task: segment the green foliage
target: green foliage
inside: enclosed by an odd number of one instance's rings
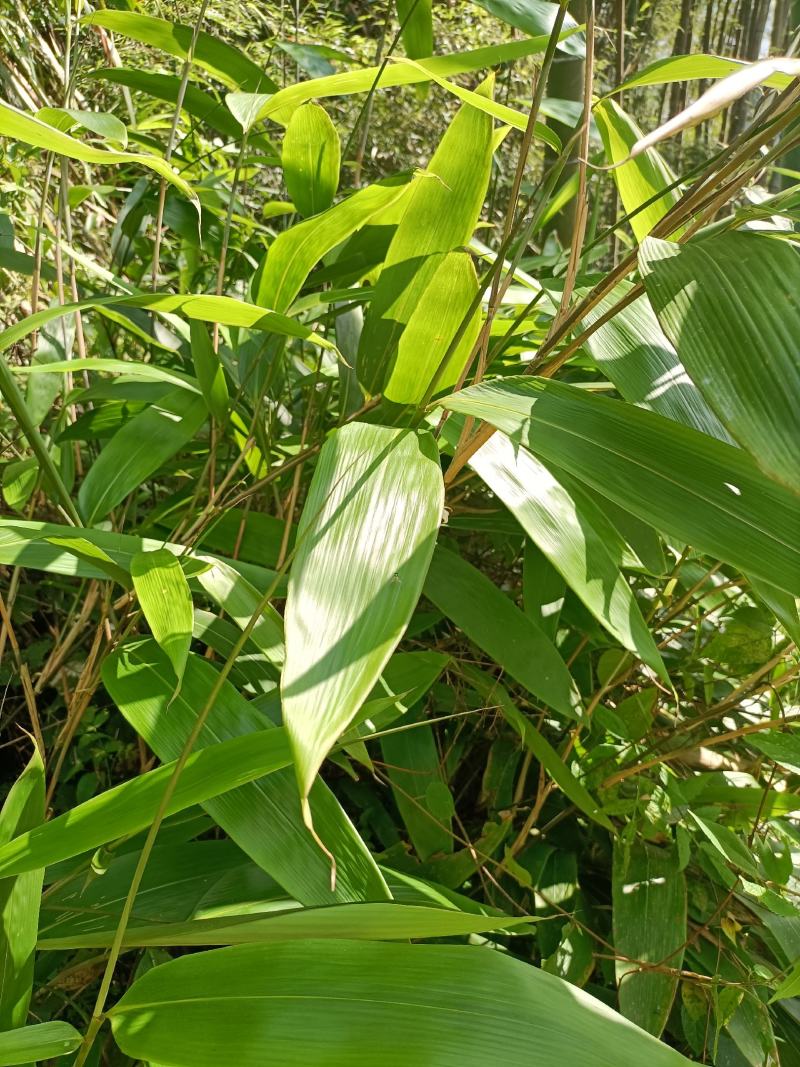
[[[773,55],[789,50],[797,16],[787,4],[574,4],[524,0],[258,5],[253,0],[99,5],[98,11],[48,1],[0,20],[0,268],[5,324],[1,334],[0,662],[4,803],[0,817],[0,1064],[42,1062],[97,1067],[226,1064],[530,1064],[792,1066],[800,1062],[800,889],[796,861],[800,848],[800,520],[797,104],[792,59],[742,66],[762,53],[768,7]],[[717,80],[735,71],[768,96],[759,107]]]

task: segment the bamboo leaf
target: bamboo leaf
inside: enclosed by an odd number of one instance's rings
[[[294,301],[314,265],[339,244],[406,196],[412,187],[408,182],[390,179],[376,183],[358,191],[317,218],[291,227],[277,236],[257,273],[253,283],[254,295],[259,304],[272,306],[286,312]]]
[[[193,319],[190,323],[190,334],[193,364],[200,388],[210,414],[221,424],[227,423],[229,410],[229,394],[224,371],[218,354],[214,349],[205,326]]]
[[[470,256],[462,251],[430,256],[434,270],[429,282],[420,293],[399,340],[396,358],[383,391],[387,400],[400,404],[409,405],[421,403],[429,386],[478,292],[478,279]],[[436,385],[437,391],[451,388],[455,383],[476,341],[481,322],[480,311],[476,306],[470,321],[447,364],[439,375]]]
[[[292,742],[302,798],[306,797],[324,757],[364,702],[403,633],[419,597],[436,538],[443,505],[443,486],[436,448],[429,435],[371,425],[353,423],[337,431],[323,446],[298,529],[298,548],[290,573],[286,612],[286,660],[282,681],[284,719]]]
[[[374,1063],[377,1054],[385,1067],[453,1063],[453,1026],[458,1026],[458,1062],[466,1067],[484,1066],[488,1057],[513,1067],[560,1061],[594,1067],[641,1067],[677,1067],[688,1063],[679,1053],[623,1020],[589,995],[529,965],[484,948],[335,941],[308,941],[266,946],[242,946],[187,956],[151,970],[137,981],[109,1012],[115,1039],[124,1053],[135,1058],[168,1062],[178,1067],[217,1067],[220,1046],[241,1067],[260,1067],[267,1046],[273,1059],[287,1066],[319,1062],[322,1055],[335,1062]],[[313,1026],[309,1026],[309,998],[314,1002]]]
[[[440,402],[449,409],[484,419],[545,460],[557,465],[660,530],[794,594],[800,596],[800,550],[795,536],[800,515],[800,503],[795,495],[764,476],[747,453],[638,407],[586,393],[572,385],[522,376],[473,386]]]
[[[668,1019],[678,984],[678,972],[682,966],[687,930],[687,906],[685,877],[680,867],[677,848],[659,847],[638,839],[631,841],[620,838],[614,841],[612,885],[614,948],[619,957],[616,963],[620,1010],[625,1017],[659,1038]],[[641,969],[640,964],[660,965],[658,970]]]
[[[551,34],[558,11],[559,5],[548,0],[472,0],[476,4],[503,21],[532,37]],[[577,33],[579,28],[574,18],[567,12],[564,18],[561,39],[559,47],[563,52],[576,56],[585,55],[585,44],[582,34]],[[564,38],[564,31],[571,32],[571,36]]]
[[[180,688],[192,640],[193,614],[192,596],[183,570],[176,556],[165,548],[152,552],[137,553],[131,561],[131,575],[140,606],[154,637],[171,662]]]
[[[423,83],[435,76],[447,78],[460,74],[484,69],[545,51],[549,38],[549,33],[524,40],[489,46],[451,55],[431,57],[417,64],[390,64],[348,71],[291,85],[268,97],[264,96],[258,115],[259,119],[270,119],[285,125],[297,107],[309,100],[368,92],[387,87]],[[567,29],[561,33],[561,41],[575,33],[577,29]]]
[[[232,914],[180,922],[133,923],[126,931],[123,944],[127,947],[170,946],[216,946],[303,940],[310,938],[373,940],[385,941],[460,936],[492,930],[510,929],[531,922],[528,916],[512,917],[463,913],[453,908],[434,907],[378,902],[298,909],[294,902],[286,902],[286,907],[273,911],[269,916]],[[40,939],[40,947],[51,949],[106,947],[112,942],[117,922],[102,929],[85,933],[63,934]]]
[[[729,233],[681,246],[651,239],[644,244],[639,262],[653,308],[693,381],[731,434],[753,457],[766,474],[800,493],[800,414],[795,400],[800,392],[800,303],[796,297],[800,286],[800,257],[790,245],[754,234]]]
[[[425,584],[425,595],[465,633],[469,639],[485,651],[517,681],[546,704],[571,720],[581,715],[580,695],[557,649],[526,615],[481,572],[453,552],[438,548],[434,555]]]
[[[65,1022],[57,1021],[22,1027],[0,1034],[0,1067],[15,1067],[19,1064],[43,1061],[69,1054],[81,1044],[82,1038],[80,1033],[71,1025]]]
[[[210,566],[196,577],[200,585],[231,618],[242,631],[249,625],[254,615],[258,612],[258,618],[250,633],[250,639],[274,666],[282,666],[285,657],[283,620],[275,608],[268,604],[259,610],[262,596],[255,587],[228,563],[205,556]]]
[[[82,20],[90,26],[98,26],[151,46],[183,60],[187,59],[191,48],[192,63],[204,69],[228,87],[253,92],[277,92],[278,87],[261,68],[235,47],[201,30],[197,35],[192,48],[195,32],[193,27],[138,12],[121,10],[97,10]]]
[[[623,164],[612,171],[626,214],[637,212],[629,222],[637,241],[641,241],[679,199],[680,191],[676,188],[657,197],[666,187],[675,182],[675,176],[654,147],[632,159],[632,147],[641,139],[641,131],[633,120],[613,99],[608,98],[595,105],[594,115],[602,140],[608,164]],[[642,205],[654,198],[653,202],[641,210]]]
[[[526,450],[515,445],[503,434],[496,434],[471,457],[470,465],[515,516],[522,527],[596,618],[626,648],[636,653],[667,682],[668,678],[663,662],[627,581],[620,570],[620,562],[607,538],[602,536],[605,520],[588,497],[582,497],[560,482],[555,474]]]
[[[338,875],[334,892],[329,888],[329,865],[302,822],[295,772],[288,767],[204,803],[204,808],[238,845],[303,905],[388,899],[390,894],[374,860],[332,793],[322,781],[315,782],[310,798],[316,829],[336,855]],[[127,720],[162,760],[176,758],[219,677],[211,662],[190,654],[180,693],[174,699],[170,665],[153,641],[130,643],[104,662],[103,682]],[[241,696],[231,684],[225,681],[196,743],[196,748],[217,747],[220,742],[242,735],[249,737],[272,726],[269,719]]]
[[[0,1031],[21,1027],[27,1020],[34,976],[34,962],[44,864],[39,864],[17,874],[0,878]],[[45,784],[44,767],[40,753],[36,750],[20,776],[11,786],[0,814],[0,851],[45,821]],[[4,1054],[0,1042],[0,1061]],[[18,1061],[9,1059],[5,1062],[14,1064]]]
[[[136,489],[164,463],[191,441],[207,418],[207,410],[202,398],[182,390],[175,390],[160,401],[126,422],[105,447],[89,470],[79,490],[78,500],[81,511],[90,526],[104,517],[131,492]]]
[[[729,435],[687,372],[672,344],[661,328],[647,295],[642,295],[626,307],[619,310],[587,339],[586,346],[602,371],[627,401],[658,413],[720,440],[733,443]],[[585,324],[592,324],[618,304],[630,291],[631,283],[621,283],[586,316]]]
[[[153,821],[175,767],[172,762],[157,768],[96,796],[44,824],[19,835],[0,848],[0,874],[3,878],[44,867],[145,828]],[[250,736],[235,737],[190,754],[167,807],[166,815],[173,814],[287,766],[291,758],[284,730],[276,728]]]
[[[406,55],[412,59],[430,56],[434,50],[434,40],[432,10],[432,0],[396,0],[397,16],[402,28],[402,36]]]
[[[744,62],[737,59],[697,53],[696,54],[677,56],[657,60],[649,64],[636,74],[622,82],[615,92],[652,85],[669,84],[678,81],[722,78],[743,68]],[[777,89],[784,89],[791,83],[791,75],[774,72],[764,80],[763,85]]]
[[[160,156],[115,151],[91,146],[0,100],[0,135],[40,149],[83,162],[103,165],[132,164],[148,168],[173,185],[194,204],[199,213],[199,202],[196,194],[190,185],[173,170],[172,166]]]
[[[307,103],[296,109],[287,126],[282,147],[282,163],[285,185],[297,211],[305,217],[317,215],[331,206],[338,187],[341,156],[341,151],[338,132],[324,108],[317,103]]]
[[[373,395],[382,391],[397,361],[397,351],[401,336],[426,290],[432,283],[440,263],[436,253],[447,253],[468,242],[478,220],[487,189],[492,155],[492,122],[490,116],[464,105],[450,124],[428,165],[425,180],[416,183],[410,194],[408,205],[395,231],[367,312],[359,344],[358,373],[362,385]],[[490,83],[483,87],[483,95],[491,95]],[[401,365],[400,373],[407,376],[408,372]]]

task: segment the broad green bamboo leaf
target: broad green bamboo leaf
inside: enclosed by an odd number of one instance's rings
[[[639,212],[640,207],[675,181],[675,177],[666,163],[654,148],[614,169],[612,173],[626,213],[638,212],[629,222],[637,241],[641,241],[677,201],[680,194],[677,188],[665,193]],[[633,146],[641,137],[641,131],[633,120],[614,100],[606,98],[596,105],[593,112],[603,143],[608,164],[617,164],[628,157]]]
[[[254,914],[230,914],[175,923],[153,921],[149,923],[133,921],[126,930],[122,945],[129,947],[172,946],[217,946],[302,940],[318,938],[386,941],[457,936],[511,928],[531,922],[528,916],[514,917],[470,914],[449,908],[378,902],[298,909],[294,901],[285,901],[283,907],[276,907],[269,916]],[[112,942],[116,929],[115,921],[96,931],[40,938],[40,947],[51,949],[106,947]]]
[[[796,595],[800,595],[800,551],[796,535],[800,518],[800,502],[794,494],[764,476],[751,458],[742,451],[648,411],[559,382],[521,376],[473,386],[440,402],[446,408],[484,419],[545,460],[554,463],[663,532]]]
[[[0,1067],[15,1067],[19,1064],[39,1062],[66,1055],[72,1052],[81,1044],[82,1036],[73,1026],[65,1022],[56,1021],[17,1028],[0,1034]]]
[[[770,759],[788,768],[796,774],[800,774],[800,736],[791,731],[784,732],[771,730],[752,734],[747,739],[748,744],[765,755]]]
[[[681,246],[651,239],[641,248],[640,267],[652,306],[690,376],[733,437],[745,448],[768,475],[800,493],[800,412],[796,401],[800,391],[800,258],[790,244],[757,235],[731,232]]]
[[[175,768],[174,762],[166,764],[98,795],[44,824],[22,834],[0,847],[0,876],[24,873],[82,853],[110,841],[136,832],[146,827],[153,821]],[[250,736],[234,737],[190,754],[165,811],[170,815],[288,766],[291,758],[285,733],[280,727]]]
[[[44,867],[42,863],[16,875],[0,877],[0,1032],[23,1026],[27,1019],[34,976],[34,959]],[[0,851],[45,821],[45,782],[44,767],[40,753],[36,750],[18,779],[12,784],[0,813]]]
[[[503,21],[532,37],[551,34],[558,12],[559,4],[545,0],[472,0],[476,4]],[[585,42],[582,34],[577,34],[578,26],[574,18],[568,12],[564,18],[560,50],[571,55],[580,56],[585,55]],[[571,31],[573,35],[564,39],[564,30]]]
[[[209,412],[217,421],[223,424],[227,422],[229,411],[229,395],[224,370],[218,354],[214,349],[206,327],[199,321],[193,319],[190,323],[190,333],[192,356],[196,376]]]
[[[631,841],[620,838],[614,841],[612,884],[614,949],[618,957],[616,966],[620,1011],[630,1020],[657,1037],[661,1035],[668,1018],[677,988],[687,936],[687,905],[685,876],[679,865],[678,851],[673,846],[659,847],[637,838]],[[640,964],[660,965],[658,970],[641,969]]]
[[[614,92],[651,85],[662,85],[678,81],[723,78],[742,69],[745,65],[741,60],[697,53],[690,55],[675,56],[655,61],[636,74],[624,81]],[[771,88],[784,89],[791,83],[791,75],[775,72],[762,83]]]
[[[396,0],[397,17],[402,29],[402,38],[406,54],[409,58],[414,59],[431,56],[434,50],[434,39],[432,9],[432,0]]]
[[[395,361],[383,391],[386,400],[405,405],[418,404],[425,396],[429,386],[478,292],[478,280],[471,258],[466,252],[450,252],[430,257],[435,263],[434,272],[428,285],[423,289],[400,337]],[[480,310],[476,307],[468,325],[448,362],[439,375],[436,384],[436,391],[453,388],[477,338],[481,323]]]
[[[425,862],[435,853],[451,853],[453,849],[452,818],[454,811],[453,798],[443,775],[440,758],[432,728],[421,716],[411,713],[402,722],[414,723],[413,728],[381,738],[382,755],[397,806],[412,843],[421,861]]]
[[[331,893],[329,864],[303,824],[295,772],[289,767],[204,803],[207,812],[249,856],[299,901],[306,905],[389,899],[387,887],[368,850],[329,789],[322,781],[316,782],[309,796],[316,830],[336,855],[338,875],[335,890]],[[180,694],[170,704],[173,688],[169,663],[153,641],[130,643],[104,662],[103,681],[126,719],[161,759],[175,759],[219,678],[212,663],[190,654]],[[271,722],[225,681],[195,747],[217,746],[220,741],[269,729]]]
[[[390,64],[348,71],[291,85],[269,97],[265,96],[258,113],[259,120],[268,118],[285,125],[296,108],[308,100],[370,92],[387,87],[423,83],[431,80],[433,75],[444,78],[488,68],[545,51],[549,38],[547,34],[530,39],[489,46],[451,55],[430,57],[417,64]],[[577,31],[569,28],[560,35],[563,41]]]
[[[305,798],[328,751],[361,707],[405,630],[421,591],[441,519],[444,493],[436,446],[429,434],[351,422],[328,439],[320,455],[298,528],[297,551],[291,568],[285,617],[286,659],[282,681],[283,717],[293,745],[301,796]]]
[[[207,418],[206,406],[202,398],[182,390],[175,390],[143,412],[126,422],[102,450],[85,477],[78,494],[79,506],[87,524],[91,525],[103,518],[131,492],[135,490],[193,438]]]
[[[197,577],[198,582],[240,629],[245,629],[257,612],[258,618],[250,634],[250,639],[263,653],[269,662],[278,667],[282,666],[285,657],[283,620],[275,608],[268,604],[259,610],[263,595],[248,581],[230,565],[222,561],[207,557],[210,566]]]
[[[603,373],[617,388],[625,400],[732,444],[731,438],[687,372],[668,337],[664,334],[647,296],[643,294],[632,303],[618,312],[587,339],[586,346]],[[632,283],[622,282],[587,315],[584,322],[590,326],[609,311],[631,291]]]
[[[565,764],[561,757],[529,719],[524,716],[511,699],[506,689],[494,677],[466,663],[463,670],[473,686],[484,696],[488,706],[497,706],[510,725],[519,733],[523,743],[568,799],[581,811],[604,828],[613,831],[613,824],[594,798],[580,781]]]
[[[800,991],[800,962],[794,965],[786,976],[779,984],[769,1003],[774,1003],[778,1001],[796,997]]]
[[[341,149],[338,132],[324,108],[319,104],[311,102],[298,107],[287,125],[282,147],[282,165],[285,184],[297,211],[305,217],[317,215],[331,206],[338,187],[341,158]]]
[[[689,1061],[626,1021],[593,997],[530,965],[486,948],[314,940],[267,946],[241,946],[188,956],[153,969],[136,981],[109,1013],[115,1038],[124,1053],[138,1059],[156,1059],[181,1067],[219,1067],[219,1048],[240,1067],[262,1067],[266,1047],[271,1058],[286,1067],[324,1062],[405,1067],[412,1065],[483,1067],[490,1061],[514,1067],[561,1062],[592,1067],[642,1067],[680,1067]],[[310,1020],[309,1001],[315,1006]]]
[[[568,670],[554,645],[516,605],[486,576],[455,553],[439,548],[434,554],[425,584],[425,595],[466,634],[468,638],[490,655],[513,678],[546,704],[571,720],[581,715],[580,695]]]
[[[182,558],[188,574],[195,575],[206,569],[210,562],[220,562],[218,557],[205,555],[198,557],[185,546],[160,539],[137,537],[104,530],[0,518],[0,562],[7,565],[26,567],[51,573],[96,578],[109,577],[108,572],[98,565],[108,557],[126,574],[130,574],[131,560],[136,553],[167,548],[175,555]],[[223,560],[225,564],[244,576],[252,584],[266,588],[280,580],[276,572],[238,560]],[[77,551],[85,546],[75,543],[85,541],[99,549],[103,554],[93,561],[89,561],[89,551]],[[66,552],[61,543],[65,539],[70,543]],[[278,585],[276,593],[283,587]]]
[[[270,309],[228,297],[197,294],[186,295],[158,294],[139,294],[131,296],[114,296],[87,299],[74,304],[63,304],[29,315],[0,333],[0,353],[40,328],[44,323],[80,311],[115,305],[153,310],[159,313],[180,313],[190,320],[194,319],[307,339],[323,347],[332,348],[331,343],[315,334],[310,328]]]
[[[387,179],[358,191],[317,218],[291,227],[280,234],[271,245],[266,257],[256,274],[253,285],[254,298],[262,305],[266,302],[285,313],[294,301],[314,265],[334,248],[375,218],[408,195],[413,185],[404,180]]]
[[[2,492],[5,503],[13,510],[22,514],[40,479],[40,468],[38,460],[33,456],[28,458],[6,464],[3,468],[2,475]]]
[[[397,226],[366,314],[359,344],[358,373],[362,385],[373,395],[383,390],[395,367],[400,339],[427,288],[431,285],[441,261],[436,254],[450,252],[469,241],[478,220],[486,193],[492,158],[492,119],[484,113],[465,105],[459,111],[449,126],[426,169],[426,179],[416,183],[411,192],[406,210]],[[491,95],[492,85],[491,81],[482,86],[483,95]],[[424,372],[429,373],[429,368],[423,363]]]
[[[760,880],[761,876],[757,864],[756,859],[749,845],[734,831],[720,822],[701,817],[694,810],[688,813],[692,820],[700,829],[716,851],[733,867],[745,872],[752,878]]]
[[[56,129],[47,123],[0,100],[0,135],[40,149],[83,162],[103,165],[132,164],[148,168],[173,185],[194,204],[199,213],[199,202],[193,189],[184,179],[180,177],[168,162],[159,156],[116,151],[94,147]]]
[[[472,457],[470,465],[517,519],[522,527],[600,623],[626,648],[634,652],[667,682],[668,678],[662,659],[626,579],[619,569],[620,561],[608,539],[602,536],[605,520],[588,497],[570,490],[546,466],[524,449],[514,445],[504,434],[494,434]]]
[[[96,79],[124,86],[152,97],[173,104],[177,104],[182,80],[179,76],[121,68],[111,68],[85,72],[84,76],[90,79]],[[215,95],[190,82],[183,87],[182,109],[188,114],[224,136],[230,141],[238,141],[242,132],[240,126]]]
[[[83,19],[88,26],[99,26],[153,47],[183,60],[187,59],[191,51],[193,64],[205,70],[228,87],[253,92],[277,92],[278,87],[262,69],[237,48],[201,30],[197,35],[192,50],[192,40],[195,32],[193,27],[137,12],[120,10],[97,10]]]
[[[180,688],[191,645],[193,624],[193,608],[191,592],[185,574],[177,557],[166,548],[151,552],[139,552],[131,559],[131,576],[141,609],[154,637],[171,662]]]

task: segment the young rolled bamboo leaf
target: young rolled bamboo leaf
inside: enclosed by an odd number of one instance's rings
[[[191,644],[193,624],[193,606],[191,593],[185,574],[177,557],[166,548],[151,552],[139,552],[131,559],[131,576],[141,609],[154,637],[171,662],[180,688]]]
[[[44,862],[17,874],[0,877],[0,1032],[22,1026],[27,1020],[34,975],[34,960],[44,868]],[[12,784],[0,814],[0,850],[45,821],[45,780],[44,767],[39,751],[35,750],[29,762],[18,779]],[[17,1064],[17,1059],[6,1059],[7,1064]],[[0,1043],[0,1061],[3,1054]]]
[[[331,892],[329,865],[302,822],[295,769],[287,767],[203,803],[204,807],[219,826],[264,870],[273,876],[296,900],[307,905],[390,899],[386,883],[370,853],[329,788],[319,779],[311,790],[310,799],[316,830],[337,856],[336,888]],[[153,641],[130,643],[104,661],[103,682],[127,720],[162,760],[176,759],[218,680],[218,672],[210,662],[192,654],[189,658],[180,694],[171,701],[174,689],[168,660]],[[273,723],[228,682],[224,683],[198,739],[195,748],[216,747],[223,740],[268,730]]]
[[[397,17],[402,29],[402,38],[406,54],[411,60],[431,56],[434,50],[434,40],[432,10],[432,0],[396,0]]]
[[[617,388],[624,399],[638,406],[651,410],[720,440],[733,443],[732,439],[696,385],[688,375],[672,343],[661,328],[647,295],[643,294],[629,305],[618,311],[586,340],[586,346],[603,373]],[[590,326],[617,305],[630,291],[632,283],[622,282],[587,315],[583,322]]]
[[[137,488],[194,437],[207,418],[207,410],[203,399],[179,388],[125,423],[104,448],[86,475],[78,494],[79,506],[87,524],[91,525],[103,518],[131,492]]]
[[[411,405],[420,403],[425,396],[429,386],[478,292],[478,278],[471,258],[466,252],[451,252],[429,257],[435,268],[429,283],[421,292],[399,340],[396,358],[383,391],[385,398],[397,404]],[[439,374],[436,385],[437,391],[451,388],[456,382],[477,338],[481,323],[480,309],[476,307],[467,326],[446,365]]]
[[[653,148],[638,154],[634,160],[633,146],[641,140],[641,131],[634,121],[613,99],[607,98],[596,105],[593,112],[603,143],[608,164],[620,164],[612,172],[626,214],[636,213],[629,222],[637,241],[641,241],[679,199],[680,189],[674,188],[664,193],[646,207],[641,207],[675,181],[675,176],[658,152]]]
[[[408,195],[414,184],[403,180],[389,179],[376,183],[356,192],[317,218],[291,227],[277,236],[256,274],[253,283],[254,298],[263,306],[273,306],[285,313],[294,301],[314,265],[335,247]]]
[[[298,527],[296,554],[291,568],[285,617],[286,659],[281,684],[284,720],[293,745],[298,781],[304,804],[321,762],[367,698],[405,629],[422,590],[442,514],[444,491],[437,450],[430,434],[356,423],[340,428],[323,446]]]
[[[416,183],[390,245],[366,315],[359,345],[358,371],[362,386],[373,395],[381,391],[392,374],[401,337],[426,290],[432,283],[440,263],[437,253],[448,253],[469,241],[479,217],[487,189],[492,157],[492,119],[487,115],[465,104],[449,126],[428,165],[425,180]],[[491,79],[480,88],[484,96],[491,96],[493,85]],[[409,371],[401,367],[401,373],[406,377]]]
[[[209,412],[219,423],[226,424],[228,417],[230,400],[224,370],[218,354],[214,349],[206,327],[199,320],[191,320],[190,325],[190,337],[193,362],[197,379]]]
[[[202,30],[195,35],[194,27],[134,11],[118,10],[97,10],[83,19],[88,26],[98,26],[148,45],[183,60],[187,59],[191,51],[192,63],[206,71],[229,88],[252,92],[276,93],[279,88],[261,68],[237,48]]]
[[[658,415],[618,401],[592,395],[570,384],[521,376],[473,386],[439,402],[447,408],[485,420],[548,462],[552,462],[658,529],[796,595],[800,595],[800,555],[796,535],[800,514],[799,497],[765,476],[747,453]]]
[[[73,1051],[81,1044],[82,1036],[72,1025],[61,1020],[12,1029],[6,1032],[0,1032],[0,1067],[15,1067],[20,1064],[40,1062],[67,1055]]]
[[[466,634],[468,638],[485,651],[517,681],[547,705],[570,719],[579,718],[581,713],[580,694],[564,662],[554,645],[536,625],[483,573],[453,552],[439,547],[434,555],[425,584],[425,595]]]
[[[596,618],[626,648],[634,652],[668,683],[668,676],[663,661],[626,579],[620,570],[620,559],[614,555],[614,547],[598,530],[604,531],[605,521],[589,498],[570,491],[550,469],[524,449],[514,445],[503,433],[494,434],[471,458],[470,465],[515,516],[522,527]]]
[[[637,141],[632,148],[630,155],[633,159],[661,141],[710,118],[776,74],[800,77],[800,60],[790,57],[773,57],[747,66],[727,76],[707,90],[694,102],[668,121]]]
[[[487,1058],[514,1067],[561,1062],[596,1067],[642,1067],[687,1067],[686,1058],[621,1018],[593,997],[534,967],[485,948],[312,940],[264,946],[239,946],[186,956],[151,970],[135,982],[109,1012],[115,1039],[124,1053],[134,1058],[166,1062],[179,1067],[218,1067],[218,1048],[241,1067],[261,1067],[265,1046],[276,1061],[292,1067],[318,1062],[328,1049],[341,1049],[342,1033],[347,1033],[346,1057],[353,1063],[374,1063],[378,1057],[383,1067],[407,1067],[411,1064],[445,1065],[453,1062],[453,1024],[458,1019],[458,1062],[465,1067],[485,1067]],[[313,1025],[309,1025],[308,998],[315,1002]]]
[[[652,239],[645,242],[640,255],[640,266],[650,300],[666,334],[670,337],[684,366],[711,408],[740,445],[748,451],[766,474],[800,494],[800,414],[796,400],[800,392],[800,258],[791,245],[755,234],[728,233],[680,246]]]
[[[341,159],[341,149],[338,132],[324,108],[319,104],[311,102],[298,107],[287,125],[282,147],[282,166],[286,187],[297,211],[305,217],[314,216],[330,208],[338,188]]]
[[[132,834],[150,825],[158,810],[168,783],[175,769],[174,762],[166,764],[95,796],[52,820],[18,835],[0,847],[0,877],[26,873],[80,854],[117,838]],[[251,735],[232,738],[190,754],[167,807],[166,815],[178,812],[285,767],[291,762],[291,756],[284,729],[276,728]]]
[[[617,838],[613,845],[612,892],[614,948],[617,955],[616,970],[620,1010],[624,1016],[659,1038],[668,1019],[678,985],[678,973],[682,966],[687,934],[687,905],[685,875],[680,868],[678,850],[672,846],[656,846],[640,839],[628,840]],[[658,965],[658,969],[649,970],[640,964]]]
[[[148,168],[173,185],[194,204],[199,213],[199,202],[193,188],[160,156],[123,152],[95,147],[64,133],[45,122],[0,100],[0,136],[7,137],[27,145],[83,162],[103,165],[132,164]]]
[[[297,107],[309,100],[338,96],[372,92],[379,88],[425,83],[435,76],[449,78],[455,75],[481,70],[545,51],[549,40],[549,34],[442,56],[435,56],[415,64],[390,64],[348,71],[290,85],[271,96],[265,96],[256,117],[260,120],[268,118],[285,125]],[[577,29],[567,29],[560,34],[563,40],[575,33]]]

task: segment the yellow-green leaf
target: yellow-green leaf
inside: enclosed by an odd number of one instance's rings
[[[317,215],[331,206],[338,187],[341,153],[338,131],[321,104],[310,102],[296,109],[288,124],[282,145],[282,165],[286,187],[297,211],[305,217]]]
[[[192,597],[186,577],[178,559],[172,552],[165,548],[152,552],[139,552],[131,560],[131,575],[140,606],[154,637],[171,662],[180,686],[188,657],[192,638],[193,616]]]

